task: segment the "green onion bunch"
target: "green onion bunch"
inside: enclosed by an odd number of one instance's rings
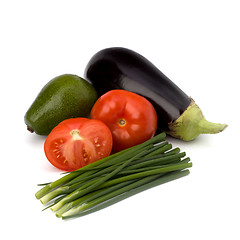
[[[63,219],[82,216],[102,209],[129,197],[143,191],[164,183],[180,178],[189,174],[189,169],[192,165],[189,157],[186,157],[186,152],[181,152],[179,148],[174,148],[165,140],[166,134],[161,133],[143,143],[111,155],[72,172],[65,173],[63,177],[53,182],[45,184],[41,184],[42,188],[34,195],[46,206],[44,209],[50,208],[57,216]]]

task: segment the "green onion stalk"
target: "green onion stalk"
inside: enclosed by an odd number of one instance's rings
[[[81,216],[94,212],[109,206],[131,196],[161,184],[180,178],[189,174],[188,168],[192,168],[192,164],[189,157],[186,157],[186,152],[181,152],[179,148],[174,148],[165,140],[166,134],[161,133],[143,143],[124,150],[97,161],[72,172],[63,173],[65,175],[55,181],[45,184],[41,184],[42,188],[34,195],[46,206],[45,209],[49,208],[55,213],[57,217],[61,217],[64,219],[72,217]]]

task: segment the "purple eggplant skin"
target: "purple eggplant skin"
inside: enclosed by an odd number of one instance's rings
[[[148,60],[139,54],[131,50],[124,48],[117,47],[105,49],[95,54],[88,64],[85,74],[87,79],[91,82],[100,96],[106,92],[113,89],[122,89],[133,92],[145,97],[147,99],[153,104],[158,116],[158,127],[162,130],[169,132],[168,123],[174,121],[179,118],[189,105],[191,101],[189,97],[175,84],[156,67]]]
[[[91,58],[86,67],[84,75],[86,79],[90,81],[95,88],[99,96],[113,89],[122,89],[136,93],[148,99],[153,105],[157,113],[158,119],[158,128],[162,131],[166,132],[175,137],[188,141],[195,138],[202,133],[216,133],[222,131],[226,126],[225,124],[217,127],[217,129],[212,129],[212,128],[216,127],[213,123],[208,127],[200,109],[191,98],[166,76],[154,65],[147,59],[138,53],[126,48],[118,47],[104,49],[98,52]],[[201,119],[197,119],[201,123],[199,127],[200,129],[194,125],[186,126],[190,121],[184,122],[186,118],[182,119],[185,112],[191,120],[192,115],[199,115]],[[190,135],[186,131],[191,131]],[[211,129],[204,129],[207,127]]]

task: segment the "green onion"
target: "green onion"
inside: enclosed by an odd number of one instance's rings
[[[66,204],[56,212],[56,216],[59,217],[61,217],[63,213],[67,212],[69,210],[75,206],[78,205],[82,204],[87,201],[91,201],[98,198],[103,196],[114,191],[115,190],[119,189],[133,182],[134,181],[127,181],[125,182],[124,182],[114,185],[110,187],[98,190],[85,195],[67,204]]]
[[[185,158],[186,152],[180,152],[179,148],[172,149],[172,145],[165,141],[166,133],[162,133],[145,142],[100,160],[86,166],[73,172],[69,172],[59,179],[50,183],[45,184],[35,195],[42,203],[48,205],[45,209],[49,208],[56,213],[57,217],[67,218],[74,216],[82,216],[98,210],[124,199],[137,193],[152,187],[186,175],[190,172],[186,169],[192,167],[189,156]]]
[[[51,210],[55,211],[62,207],[63,205],[76,199],[90,192],[102,184],[115,175],[119,172],[125,167],[132,161],[136,158],[144,154],[145,151],[144,151],[142,152],[141,152],[137,155],[136,156],[131,158],[126,161],[121,165],[116,168],[115,170],[100,178],[99,179],[99,180],[95,182],[86,188],[82,189],[77,189],[67,196],[60,201],[51,208]]]
[[[150,180],[155,178],[153,177],[147,177],[143,179],[139,180],[139,181],[121,189],[115,191],[102,197],[95,199],[97,200],[90,201],[75,207],[66,212],[62,214],[62,218],[65,219],[78,216],[78,217],[86,215],[97,211],[112,205],[136,194],[144,191],[159,185],[176,179],[185,176],[189,174],[189,170],[185,170],[180,172],[175,172],[162,176],[152,181]],[[145,182],[149,182],[147,183],[145,185]],[[100,204],[103,203],[105,204]]]
[[[136,153],[142,149],[147,146],[148,147],[154,144],[164,141],[166,135],[165,133],[161,133],[143,143],[124,150],[120,152],[114,154],[90,164],[83,167],[78,170],[71,172],[63,177],[53,182],[48,184],[43,188],[38,191],[35,195],[37,199],[39,199],[46,194],[55,188],[73,179],[85,171],[94,169],[95,167],[100,166],[105,167],[106,163],[109,164],[110,161],[115,160],[123,159],[128,156],[132,156],[136,155]]]

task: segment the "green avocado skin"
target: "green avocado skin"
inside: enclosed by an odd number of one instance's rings
[[[54,78],[47,83],[42,89],[39,93],[34,101],[26,113],[24,117],[25,124],[27,125],[29,130],[33,131],[39,135],[48,135],[54,127],[58,125],[62,121],[66,119],[78,117],[88,117],[90,113],[92,107],[97,99],[97,93],[92,85],[84,79],[76,75],[69,74],[65,74]]]

